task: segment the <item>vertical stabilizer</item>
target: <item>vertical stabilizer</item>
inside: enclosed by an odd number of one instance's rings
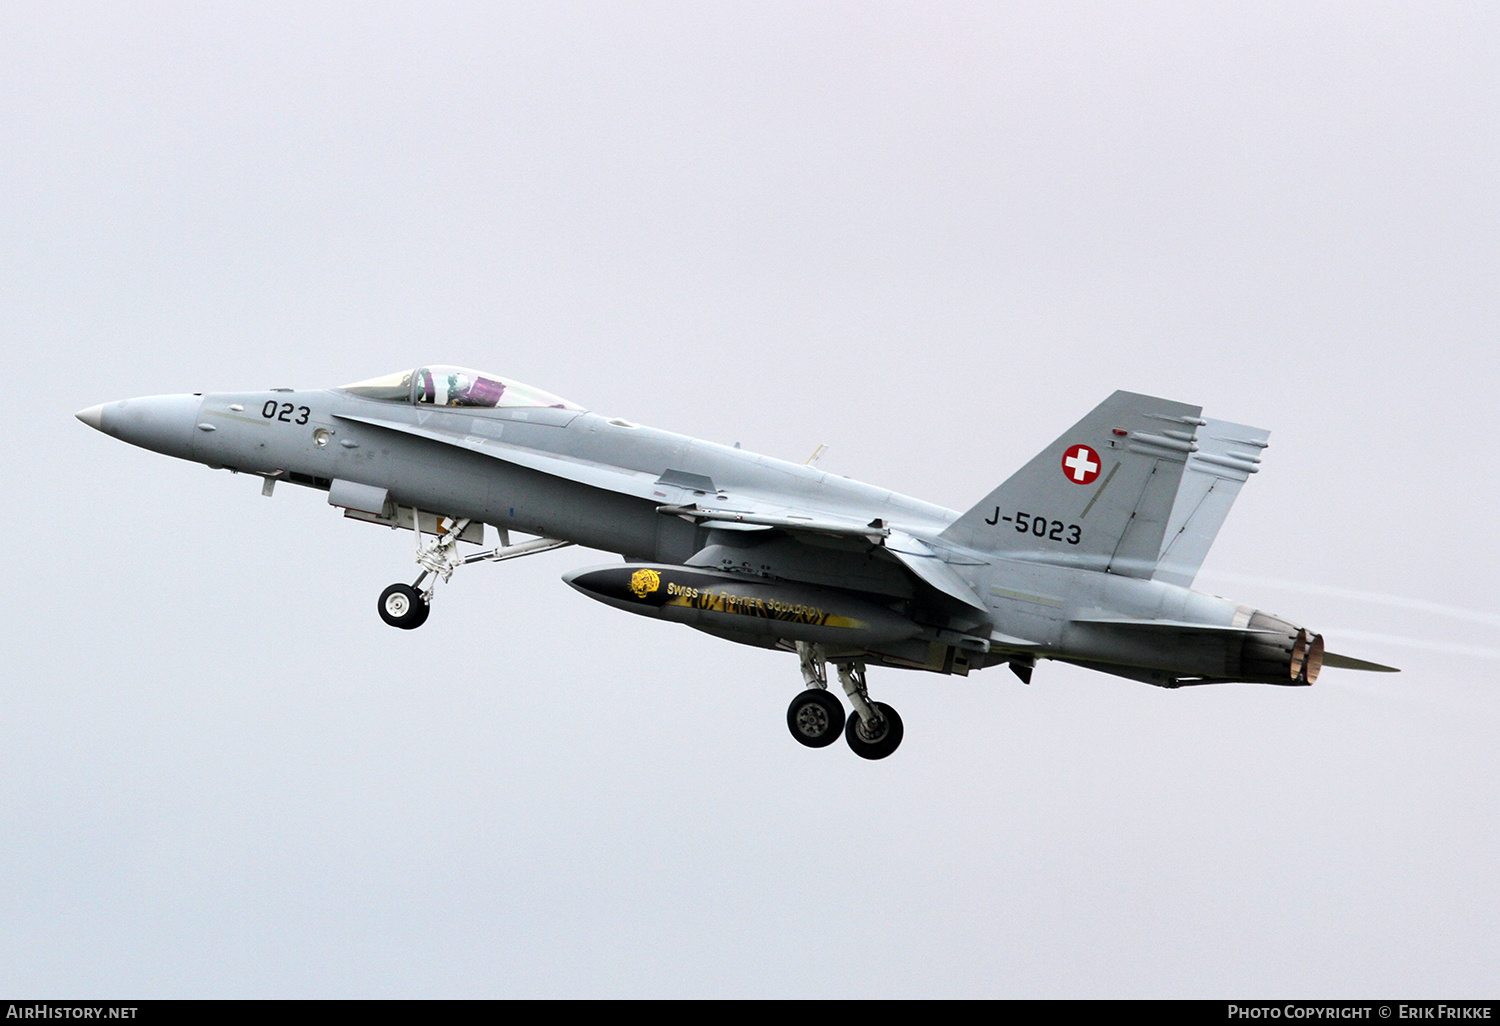
[[[1258,472],[1262,452],[1268,445],[1269,430],[1210,419],[1198,431],[1199,450],[1191,455],[1184,470],[1153,578],[1186,587],[1191,585],[1242,486],[1251,474]]]
[[[946,540],[979,550],[1143,578],[1152,577],[1188,458],[1197,450],[1196,429],[1202,424],[1200,407],[1118,390],[942,533]]]

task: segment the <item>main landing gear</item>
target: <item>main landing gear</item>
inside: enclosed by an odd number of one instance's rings
[[[850,748],[862,758],[876,760],[884,758],[896,750],[903,737],[902,721],[894,709],[884,703],[869,701],[863,664],[850,662],[838,665],[838,677],[856,713],[846,719],[843,705],[827,688],[826,661],[821,646],[803,642],[796,642],[803,675],[808,687],[792,701],[787,714],[788,727],[794,738],[806,747],[819,748],[835,743],[841,731]]]
[[[811,688],[795,697],[788,709],[787,722],[793,736],[799,743],[812,748],[825,747],[837,741],[845,726],[845,712],[840,701],[826,690]]]
[[[411,585],[395,582],[381,593],[377,607],[381,619],[390,626],[406,630],[416,629],[427,621],[435,588],[439,580],[446,582],[459,567],[482,561],[498,562],[567,546],[570,542],[547,538],[511,545],[507,531],[500,529],[501,547],[464,557],[456,552],[457,541],[470,524],[470,519],[437,518],[438,536],[430,542],[424,543],[421,530],[421,513],[415,507],[411,511],[417,542],[416,562],[424,569]]]

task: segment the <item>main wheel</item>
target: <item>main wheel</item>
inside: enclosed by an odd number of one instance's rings
[[[390,586],[383,591],[378,602],[378,611],[384,622],[393,627],[409,630],[419,627],[426,621],[430,612],[430,607],[416,588],[403,583],[397,583]]]
[[[803,745],[814,748],[826,747],[836,741],[843,728],[845,720],[845,711],[840,701],[826,690],[818,688],[809,688],[794,698],[788,709],[787,716],[788,726],[794,738]]]
[[[846,740],[852,750],[862,758],[873,760],[885,758],[897,749],[903,737],[903,724],[895,710],[885,703],[873,702],[872,707],[881,715],[881,721],[872,732],[866,729],[861,718],[856,714],[849,716],[844,732]]]

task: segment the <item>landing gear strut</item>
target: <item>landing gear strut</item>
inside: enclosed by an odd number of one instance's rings
[[[857,714],[848,718],[845,730],[845,738],[850,748],[862,758],[873,760],[883,759],[895,751],[903,737],[902,721],[894,709],[885,703],[871,702],[868,698],[863,663],[846,663],[838,667],[840,680]]]
[[[842,704],[827,688],[826,661],[822,646],[798,641],[796,645],[807,689],[794,698],[787,711],[787,722],[792,735],[799,743],[812,748],[825,747],[837,741],[845,722],[845,713]]]
[[[455,545],[472,520],[465,518],[454,521],[444,518],[437,518],[439,534],[433,541],[424,544],[421,528],[421,512],[413,508],[410,512],[417,543],[416,562],[424,569],[411,585],[400,583],[392,584],[383,591],[378,602],[378,610],[382,619],[391,626],[407,630],[418,628],[428,619],[434,590],[439,580],[447,582],[459,567],[481,561],[502,561],[567,546],[570,542],[547,538],[539,538],[515,545],[510,544],[508,531],[500,529],[501,547],[465,557],[457,554]]]
[[[798,641],[796,647],[807,688],[792,701],[787,713],[788,727],[794,738],[807,747],[819,748],[831,745],[842,731],[851,749],[862,758],[874,760],[884,758],[896,750],[904,736],[900,716],[888,705],[868,700],[864,664],[852,662],[838,664],[838,677],[855,711],[846,719],[843,705],[828,688],[825,651],[822,646]]]

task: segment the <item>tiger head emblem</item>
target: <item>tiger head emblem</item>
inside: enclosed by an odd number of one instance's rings
[[[630,589],[637,597],[644,598],[649,594],[656,591],[660,585],[660,575],[657,571],[644,567],[633,574],[630,581]]]

